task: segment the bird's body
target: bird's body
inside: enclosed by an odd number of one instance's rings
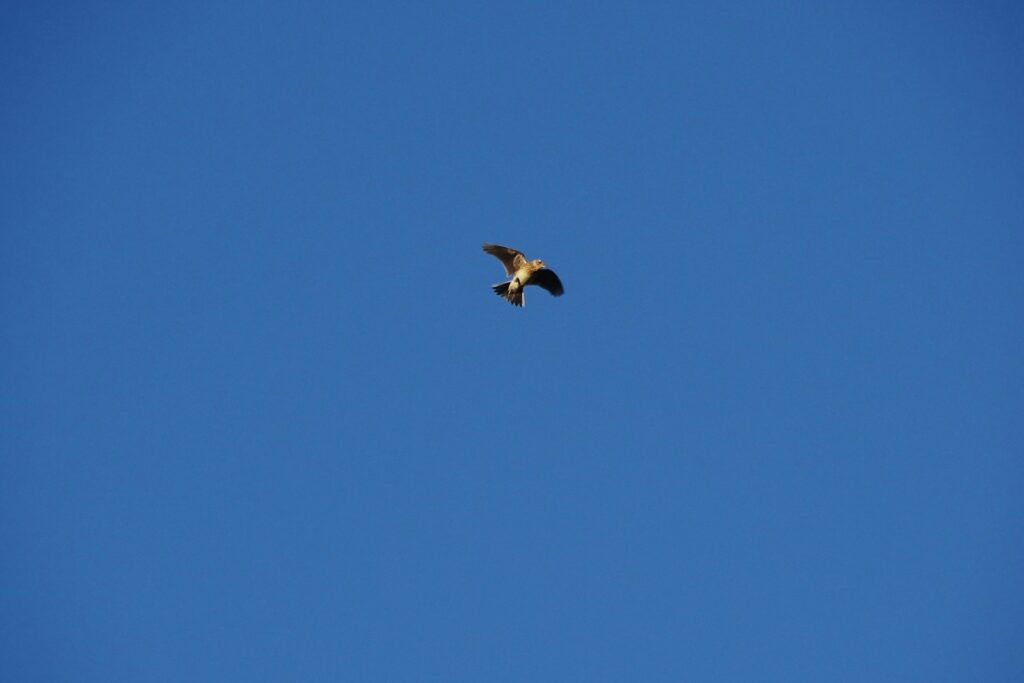
[[[507,247],[484,243],[483,250],[501,261],[510,280],[493,286],[494,291],[514,305],[522,307],[524,303],[523,288],[528,285],[537,285],[545,289],[555,296],[560,296],[565,292],[562,284],[556,274],[545,266],[544,262],[538,258],[528,262],[521,252]]]

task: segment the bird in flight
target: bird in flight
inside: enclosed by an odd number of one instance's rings
[[[514,305],[522,307],[524,303],[523,288],[527,285],[537,285],[545,289],[554,296],[561,296],[565,291],[557,275],[551,270],[547,268],[541,259],[527,261],[522,253],[509,247],[485,243],[482,248],[485,252],[494,256],[501,261],[510,280],[493,286],[493,291]]]

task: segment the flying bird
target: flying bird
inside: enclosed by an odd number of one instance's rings
[[[514,305],[522,307],[524,303],[523,288],[528,285],[536,285],[545,289],[554,296],[561,296],[564,292],[563,286],[555,272],[547,268],[541,259],[527,261],[522,253],[509,247],[485,243],[482,248],[485,252],[494,256],[501,261],[510,280],[493,286],[493,291]]]

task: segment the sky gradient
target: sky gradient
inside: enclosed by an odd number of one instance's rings
[[[1016,3],[580,3],[485,3],[27,3],[2,10],[0,49],[0,679],[100,681],[1024,681],[1024,529],[1022,263],[1024,255],[1024,14]],[[491,293],[502,267],[479,249],[483,241],[511,245],[553,267],[567,288],[560,299],[533,287],[520,311]]]

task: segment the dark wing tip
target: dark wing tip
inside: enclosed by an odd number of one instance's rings
[[[564,294],[564,288],[558,276],[551,270],[547,268],[543,268],[535,273],[531,279],[539,286],[543,288],[556,297]]]

